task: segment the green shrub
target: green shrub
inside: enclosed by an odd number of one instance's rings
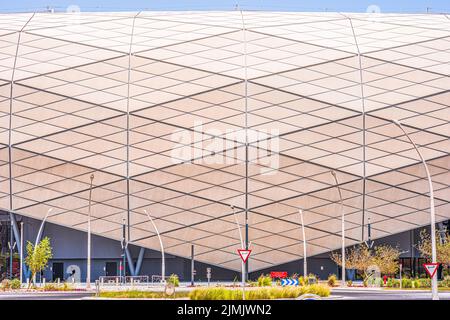
[[[57,284],[53,283],[46,283],[43,288],[44,291],[60,291],[60,287]]]
[[[402,288],[412,288],[412,280],[407,278],[403,278],[402,281]]]
[[[252,287],[256,287],[258,286],[258,282],[256,281],[247,280],[247,282],[246,280],[247,286]]]
[[[318,295],[322,297],[326,297],[330,295],[330,290],[328,286],[314,284],[314,285],[295,287],[278,287],[262,288],[247,290],[245,292],[245,298],[248,300],[275,299],[297,298],[301,295],[308,293]],[[189,298],[192,300],[242,300],[242,291],[239,289],[230,289],[222,287],[218,287],[216,288],[200,288],[192,290],[189,294]]]
[[[430,288],[431,286],[431,279],[427,278],[422,278],[417,280],[418,282],[419,287],[422,288]]]
[[[332,287],[336,285],[337,279],[336,275],[334,274],[330,274],[332,275],[329,275],[327,283],[328,283],[328,285]]]
[[[44,287],[41,289],[44,291],[69,291],[74,290],[74,289],[72,285],[66,282],[65,282],[61,284],[49,282],[50,283],[46,283]]]
[[[7,290],[11,289],[11,281],[8,279],[4,279],[3,281],[2,279],[1,286],[1,287],[4,291]]]
[[[441,282],[443,287],[450,287],[450,276],[448,275],[447,274]]]
[[[15,278],[10,281],[10,285],[11,289],[12,289],[16,290],[21,288],[21,284],[20,279]]]
[[[398,279],[388,278],[386,285],[387,287],[394,288],[399,288],[400,286],[400,281]]]
[[[298,277],[299,285],[302,286],[303,286],[307,284],[305,278],[303,276],[299,276],[301,277]]]
[[[261,274],[257,281],[257,283],[258,287],[262,287],[271,286],[272,284],[272,280],[270,276]]]
[[[179,279],[178,275],[175,274],[171,274],[167,280],[167,283],[174,285],[176,287],[180,286],[179,285]]]
[[[384,283],[382,278],[378,277],[376,278],[372,278],[371,281],[371,285],[374,286],[378,287],[382,287]]]

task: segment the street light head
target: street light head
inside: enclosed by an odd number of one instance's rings
[[[302,208],[298,208],[299,213],[302,214],[303,210]]]
[[[395,125],[396,123],[397,126],[401,126],[401,122],[397,119],[392,119],[392,123],[393,121]]]
[[[94,174],[91,174],[90,178],[91,182],[94,178]]]
[[[331,170],[330,172],[335,178],[336,176],[336,172],[333,170]]]
[[[234,209],[234,205],[230,205],[231,210],[233,210],[234,212],[235,207]]]
[[[53,210],[53,208],[50,208],[47,213],[50,214]]]

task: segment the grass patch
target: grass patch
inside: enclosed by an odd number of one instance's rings
[[[322,297],[326,297],[330,295],[331,290],[326,286],[316,284],[297,287],[273,287],[269,288],[247,289],[245,292],[245,296],[246,300],[265,300],[278,299],[295,298],[308,293],[318,295]],[[242,300],[242,289],[230,289],[222,287],[217,288],[201,288],[195,289],[189,293],[189,298],[192,300]]]
[[[163,292],[146,291],[130,290],[125,291],[108,291],[100,292],[99,297],[106,298],[120,298],[143,299],[162,299],[160,298],[168,299],[181,298],[188,297],[188,292],[175,292],[172,296],[168,296]]]

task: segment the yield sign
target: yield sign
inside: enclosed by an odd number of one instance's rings
[[[438,269],[439,265],[439,263],[425,263],[423,265],[425,269],[431,278],[433,278],[435,275]]]
[[[252,250],[240,249],[237,250],[243,262],[246,263],[246,261],[247,261],[250,254]]]

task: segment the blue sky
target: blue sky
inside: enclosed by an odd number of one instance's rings
[[[56,11],[65,11],[69,5],[78,5],[82,11],[125,11],[148,10],[231,10],[237,3],[242,9],[254,10],[307,11],[327,11],[365,12],[369,5],[377,5],[384,12],[421,13],[426,12],[427,6],[434,13],[450,12],[450,0],[444,0],[343,0],[339,1],[335,0],[215,0],[173,0],[169,1],[153,0],[76,0],[67,1],[59,0],[0,0],[0,12],[26,12],[43,10],[48,6],[54,7]]]

